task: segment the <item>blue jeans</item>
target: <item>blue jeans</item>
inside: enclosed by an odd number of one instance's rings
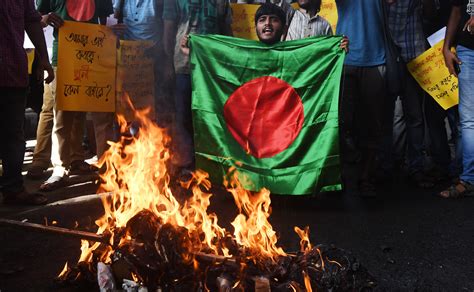
[[[461,135],[463,159],[463,171],[460,179],[474,185],[474,105],[474,50],[466,48],[462,46],[457,46],[457,53],[459,58],[462,63],[460,66],[461,71],[458,76],[459,82],[459,111],[461,130]]]

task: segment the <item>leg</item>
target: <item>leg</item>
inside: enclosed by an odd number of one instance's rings
[[[429,97],[425,101],[425,106],[426,122],[430,140],[430,144],[429,151],[435,165],[435,167],[439,169],[439,174],[443,177],[443,172],[447,175],[451,159],[450,148],[449,148],[445,122],[446,112],[433,98]]]
[[[46,84],[44,88],[43,100],[43,104],[40,115],[38,124],[37,135],[37,143],[35,147],[31,168],[37,168],[41,170],[41,172],[46,169],[47,169],[51,162],[51,136],[53,125],[54,114],[53,113],[54,103],[54,99],[51,90],[51,84]]]
[[[358,178],[357,163],[360,157],[360,152],[356,145],[354,134],[354,123],[355,107],[359,98],[359,86],[357,73],[359,69],[353,66],[344,66],[343,80],[342,81],[339,107],[340,115],[340,134],[342,179],[344,187],[346,193],[353,193],[358,194],[358,188],[357,184]]]
[[[407,128],[407,144],[408,168],[410,175],[417,173],[422,173],[423,169],[423,163],[424,157],[423,153],[424,145],[424,127],[423,104],[424,93],[411,75],[406,71],[406,85],[402,102],[405,120]]]
[[[340,104],[340,124],[341,152],[343,162],[354,163],[359,159],[360,153],[356,146],[357,143],[355,135],[355,114],[360,92],[358,74],[359,68],[352,66],[344,66],[342,89]]]
[[[155,57],[154,72],[155,78],[154,82],[155,88],[155,115],[157,124],[161,127],[171,130],[171,128],[175,122],[175,102],[173,98],[174,95],[166,84],[163,83],[164,78],[163,77],[163,54],[157,53],[159,54]]]
[[[460,100],[459,105],[459,113],[461,129],[462,152],[463,170],[460,179],[470,184],[474,184],[474,113],[472,109],[474,108],[474,50],[468,49],[458,45],[458,55],[462,63],[461,65],[461,71],[458,77],[459,81],[459,96]]]
[[[377,150],[381,142],[383,117],[389,113],[384,112],[386,99],[385,78],[385,65],[361,68],[360,76],[361,96],[360,104],[357,108],[357,114],[356,119],[360,122],[355,122],[358,126],[358,135],[360,138],[360,145],[362,154],[360,175],[361,185],[364,189],[361,189],[361,194],[368,195],[374,195],[373,178],[375,177],[376,159]]]
[[[95,112],[91,113],[94,129],[96,144],[96,153],[98,158],[100,159],[104,153],[108,148],[107,141],[113,141],[114,135],[113,129],[114,117],[114,113],[107,113]]]
[[[177,74],[176,79],[176,113],[177,133],[176,137],[177,139],[176,143],[178,150],[179,159],[178,166],[183,167],[191,167],[194,161],[194,154],[192,121],[191,104],[191,84],[190,75],[182,74]]]
[[[82,145],[84,137],[84,132],[86,117],[86,112],[70,112],[73,114],[70,135],[65,137],[69,138],[67,142],[70,146],[70,162],[77,161],[84,161],[85,157],[84,152]]]
[[[472,110],[474,106],[474,83],[471,81],[474,80],[474,51],[458,45],[457,50],[458,56],[462,63],[460,66],[461,67],[461,71],[458,76],[459,88],[459,112],[461,131],[463,171],[460,177],[460,181],[448,189],[440,193],[439,195],[444,198],[455,198],[474,195],[474,114]]]
[[[2,184],[4,194],[15,194],[23,191],[23,186],[22,169],[25,151],[25,142],[23,130],[26,98],[26,88],[6,88],[4,87],[0,89],[0,125],[3,136],[8,138],[2,140],[0,153],[3,167]]]

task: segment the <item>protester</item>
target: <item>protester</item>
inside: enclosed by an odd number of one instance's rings
[[[243,4],[259,4],[270,3],[278,6],[284,11],[285,15],[285,22],[288,26],[290,24],[294,15],[295,11],[295,9],[289,4],[294,1],[280,0],[240,0],[236,3]],[[284,37],[284,33],[282,36]]]
[[[51,159],[53,166],[53,174],[40,186],[40,190],[47,191],[51,191],[63,186],[65,182],[65,179],[68,174],[80,174],[91,173],[94,169],[84,161],[84,155],[82,147],[82,142],[85,119],[85,112],[64,111],[53,108],[54,124],[52,132],[52,138]],[[54,27],[54,38],[52,63],[55,71],[57,67],[58,43],[58,28],[63,25],[64,20],[94,23],[98,23],[98,19],[101,18],[101,23],[105,23],[106,17],[113,13],[111,0],[103,0],[87,1],[79,5],[73,5],[65,0],[37,0],[38,11],[43,15],[43,23]],[[50,128],[40,124],[38,128],[46,131],[38,135],[38,139],[48,139]],[[44,99],[51,98],[56,100],[56,82],[53,82],[50,86],[51,95],[44,95]],[[37,170],[33,168],[29,172],[41,173],[44,169]],[[56,104],[48,100],[44,101],[48,104]],[[40,118],[40,122],[46,122],[45,119]],[[45,152],[51,149],[44,148]],[[48,155],[43,153],[42,156],[45,157]],[[47,115],[51,113],[44,113]]]
[[[463,168],[460,180],[449,188],[439,194],[442,198],[455,198],[474,195],[474,114],[473,110],[474,106],[474,5],[471,0],[452,0],[453,6],[447,27],[443,51],[446,65],[450,73],[458,76],[459,90],[459,113],[461,129],[461,133]],[[451,50],[455,43],[457,44],[455,53]]]
[[[399,0],[395,1],[389,1],[388,14],[388,22],[391,36],[394,42],[400,49],[402,65],[404,70],[401,73],[403,88],[400,92],[406,129],[407,139],[406,141],[409,179],[418,187],[429,188],[434,186],[432,179],[426,175],[424,171],[425,130],[423,107],[425,95],[423,90],[407,70],[407,64],[420,55],[426,50],[425,40],[423,30],[423,5],[426,0]],[[390,104],[391,114],[393,112],[395,96],[389,100]],[[388,121],[392,126],[392,118]]]
[[[272,45],[280,41],[285,31],[286,23],[286,15],[283,9],[278,6],[270,3],[262,4],[256,12],[255,17],[256,33],[259,41],[269,45]]]
[[[191,108],[191,83],[189,63],[189,57],[184,55],[181,51],[180,46],[180,42],[182,38],[190,33],[207,34],[215,34],[232,35],[231,24],[231,15],[230,4],[228,0],[205,0],[197,2],[191,2],[187,0],[170,0],[164,2],[163,21],[164,19],[164,45],[166,57],[165,60],[165,84],[176,84],[175,95],[176,117],[176,127],[178,133],[175,138],[175,144],[178,150],[174,153],[179,160],[176,164],[185,171],[194,168],[194,157],[192,117]]]
[[[22,168],[25,152],[25,141],[23,129],[26,99],[26,92],[28,84],[28,69],[26,52],[23,47],[25,30],[34,45],[40,57],[40,64],[38,72],[39,82],[43,82],[44,69],[48,75],[44,82],[49,83],[54,79],[54,72],[49,61],[45,40],[40,22],[41,17],[35,9],[33,0],[4,0],[0,6],[0,16],[3,24],[0,28],[3,40],[0,44],[0,62],[2,69],[0,73],[0,121],[1,133],[5,137],[0,144],[0,157],[2,161],[3,171],[1,183],[4,204],[39,205],[47,203],[47,198],[41,194],[27,192],[23,186]]]
[[[427,174],[433,178],[435,182],[459,177],[462,169],[462,152],[459,131],[459,114],[457,105],[445,110],[436,102],[434,98],[426,98],[425,103],[425,113],[426,125],[429,135],[429,142],[428,151],[433,163]],[[423,7],[425,11],[424,24],[425,37],[429,36],[446,26],[448,22],[451,9],[451,0],[425,0]],[[447,117],[449,125],[450,134],[449,140],[445,122]],[[454,159],[451,159],[451,148],[450,143],[454,149]]]
[[[331,35],[333,34],[330,24],[322,17],[318,14],[321,7],[321,0],[298,0],[299,9],[295,13],[289,25],[287,36],[286,35],[286,40],[292,40],[301,39],[314,36]],[[341,48],[348,52],[349,44],[349,40],[345,36],[341,42]]]
[[[336,0],[338,16],[337,34],[346,35],[351,41],[351,49],[346,57],[343,76],[343,91],[341,101],[341,153],[343,161],[343,179],[346,191],[357,193],[363,196],[376,196],[374,182],[377,150],[381,139],[381,128],[386,91],[385,72],[385,43],[384,39],[382,2],[371,0]]]
[[[256,32],[259,41],[269,45],[272,45],[280,41],[282,37],[285,32],[286,23],[286,19],[285,12],[277,5],[270,3],[265,3],[260,6],[256,12],[255,16],[255,20]],[[185,56],[189,56],[190,53],[188,45],[188,35],[186,35],[181,39],[180,46],[181,51]]]
[[[331,26],[327,20],[322,17],[318,14],[320,10],[321,6],[321,0],[298,0],[299,9],[295,11],[295,13],[289,25],[288,32],[286,38],[288,40],[300,39],[313,36],[326,35],[332,35],[333,33]]]

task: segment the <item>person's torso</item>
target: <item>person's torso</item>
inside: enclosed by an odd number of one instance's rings
[[[415,58],[424,52],[426,48],[426,43],[423,30],[422,11],[422,4],[421,0],[398,0],[389,6],[388,12],[389,17],[388,21],[391,35],[394,42],[401,50],[402,58],[407,62]]]
[[[185,34],[218,34],[222,33],[223,27],[221,27],[230,17],[230,3],[226,0],[176,0],[176,2],[178,13],[178,27],[176,39],[175,53],[174,57],[175,69],[178,74],[189,74],[189,57],[184,55],[181,51],[180,46],[180,41]]]
[[[325,19],[318,15],[311,17],[303,11],[298,10],[295,13],[291,21],[288,31],[287,40],[293,40],[305,38],[315,36],[328,35],[332,35],[332,31],[329,23]]]
[[[457,44],[465,47],[470,49],[474,49],[474,35],[470,33],[467,29],[463,30],[465,24],[469,19],[471,16],[474,17],[474,1],[472,0],[464,0],[463,6],[462,4],[461,7],[461,18],[456,39],[457,39]]]
[[[27,8],[27,1],[23,0],[3,0],[0,5],[0,35],[2,36],[2,40],[0,43],[0,67],[2,68],[0,72],[0,87],[26,87],[28,78],[27,69],[27,60],[26,53],[23,47],[25,27],[25,12]]]
[[[385,45],[383,27],[383,9],[381,1],[386,0],[336,0],[338,12],[338,22],[336,32],[339,35],[344,35],[348,37],[350,42],[350,49],[344,64],[356,66],[377,66],[385,63]]]
[[[156,42],[160,40],[162,29],[161,20],[163,9],[163,0],[125,0],[123,11],[124,24],[128,27],[127,28],[124,39],[135,40],[151,40]]]

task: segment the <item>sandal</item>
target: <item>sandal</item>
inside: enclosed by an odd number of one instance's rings
[[[70,175],[74,175],[91,174],[98,171],[98,168],[92,165],[91,165],[84,161],[78,160],[72,162],[70,167],[69,169],[69,173]]]
[[[4,198],[3,203],[6,205],[20,205],[29,206],[33,205],[34,206],[43,205],[47,203],[48,201],[47,197],[42,194],[38,193],[30,193],[25,190],[22,191],[22,192],[14,194],[4,194]]]
[[[35,180],[43,178],[45,176],[47,169],[37,166],[32,166],[28,171],[26,175],[26,177],[31,178],[29,179]]]
[[[448,198],[457,198],[474,196],[474,185],[471,184],[461,180],[458,183],[454,184],[450,187],[444,191],[440,192],[438,195],[439,197],[447,199]]]
[[[56,190],[64,186],[65,185],[65,181],[64,177],[60,176],[51,176],[42,184],[41,184],[39,188],[41,191],[45,191],[47,192]]]

